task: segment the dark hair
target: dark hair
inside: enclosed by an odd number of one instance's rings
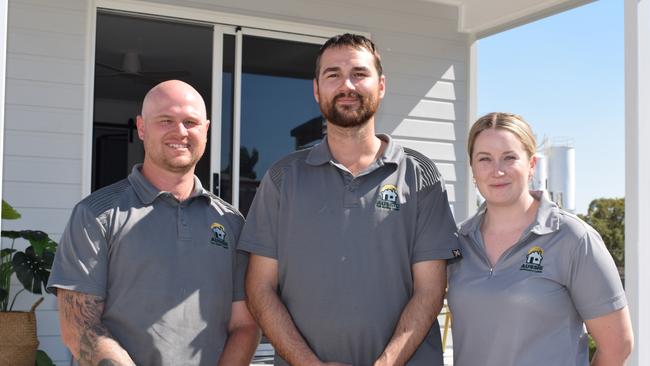
[[[373,42],[364,36],[355,34],[346,33],[332,37],[325,42],[321,47],[317,55],[315,71],[315,79],[318,80],[320,69],[320,62],[322,54],[329,48],[344,47],[351,47],[360,50],[366,50],[372,54],[373,54],[375,67],[380,77],[383,73],[383,68],[382,68],[380,56]]]

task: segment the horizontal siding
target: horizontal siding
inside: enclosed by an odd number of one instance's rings
[[[457,180],[456,169],[455,165],[450,163],[446,163],[436,162],[436,165],[443,177],[446,182],[452,182]]]
[[[387,88],[392,93],[405,96],[422,97],[451,101],[464,102],[467,95],[465,83],[456,81],[442,81],[432,77],[406,75],[394,72],[386,76],[386,82]]]
[[[16,130],[42,132],[54,132],[63,133],[80,134],[82,129],[83,113],[82,109],[74,109],[56,108],[39,105],[6,105],[5,114],[5,128],[8,130]]]
[[[17,79],[13,78],[13,72],[10,73],[8,68],[7,89],[12,93],[7,92],[6,102],[9,105],[37,106],[41,107],[62,108],[72,110],[82,110],[85,98],[85,94],[83,85],[68,84],[44,81],[28,80]]]
[[[33,157],[54,158],[52,157],[75,160],[80,158],[82,153],[81,144],[82,134],[75,135],[52,133],[40,133],[29,131],[10,131],[5,131],[5,147],[6,155],[13,156]]]
[[[35,208],[14,206],[21,214],[22,218],[19,220],[3,221],[3,230],[15,230],[28,229],[41,230],[47,232],[54,241],[58,240],[64,229],[71,212],[71,208]],[[12,201],[11,197],[7,196],[6,200]]]
[[[83,34],[75,35],[37,30],[10,27],[7,43],[8,47],[8,55],[13,53],[35,55],[68,59],[84,60],[85,52],[83,46],[85,42],[85,37]],[[8,75],[11,70],[7,68]],[[12,14],[10,9],[10,20]]]
[[[47,57],[25,54],[12,54],[7,57],[7,67],[12,70],[11,78],[17,80],[22,80],[43,81],[53,83],[58,83],[78,85],[84,85],[83,73],[78,72],[86,67],[83,60],[65,58]]]
[[[383,53],[382,58],[385,74],[390,77],[393,72],[413,76],[419,76],[427,78],[435,78],[435,81],[441,80],[456,81],[461,81],[466,80],[465,69],[465,63],[456,61],[434,59],[423,56],[406,55],[397,53]]]
[[[59,184],[47,182],[39,183],[5,181],[3,185],[3,193],[8,197],[13,197],[11,204],[13,206],[25,208],[44,208],[48,209],[67,208],[72,209],[74,203],[80,199],[80,195],[81,189],[79,184]]]
[[[454,127],[453,123],[445,122],[436,122],[425,120],[404,119],[392,133],[393,136],[398,137],[407,136],[405,137],[421,135],[441,140],[446,140],[455,141],[456,139]]]
[[[381,108],[382,111],[388,111],[392,114],[401,115],[405,117],[413,117],[423,119],[452,121],[456,121],[456,110],[459,106],[453,102],[422,99],[416,99],[412,97],[405,96],[387,93],[386,97],[383,102]]]
[[[37,1],[21,0],[19,1],[10,1],[10,5],[9,9],[11,16],[8,22],[9,27],[16,29],[22,28],[36,31],[59,34],[63,34],[79,36],[85,34],[86,13],[83,6],[82,0],[68,2],[67,7],[65,5],[66,1],[57,0],[55,5],[50,1]]]
[[[6,156],[3,161],[5,170],[4,177],[4,183],[13,182],[19,183],[30,182],[36,182],[46,184],[67,184],[77,186],[80,184],[79,177],[81,170],[81,160],[79,156],[77,159],[61,159],[46,157]]]
[[[454,162],[456,159],[456,155],[453,143],[445,143],[421,140],[408,140],[395,138],[396,142],[403,146],[415,149],[426,156],[435,161],[443,160],[441,161]]]

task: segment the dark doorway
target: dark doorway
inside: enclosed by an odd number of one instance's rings
[[[97,19],[95,62],[93,128],[92,187],[93,191],[126,177],[134,164],[142,162],[144,155],[142,144],[135,130],[135,118],[140,112],[142,99],[148,90],[159,82],[170,79],[183,80],[196,88],[205,100],[210,116],[212,61],[213,27],[209,25],[183,23],[175,20],[143,17],[111,12],[98,12]],[[210,156],[206,153],[197,165],[196,173],[205,188],[209,187]]]

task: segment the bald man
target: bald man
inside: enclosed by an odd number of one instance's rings
[[[248,257],[235,249],[244,219],[236,209],[204,189],[193,171],[205,149],[209,124],[203,99],[195,89],[180,80],[170,80],[159,84],[148,92],[143,102],[142,114],[137,119],[138,136],[143,140],[145,151],[144,163],[135,166],[126,179],[94,192],[76,205],[58,247],[48,285],[57,295],[63,341],[80,365],[249,365],[259,339],[259,330],[246,307],[244,299],[244,278]]]

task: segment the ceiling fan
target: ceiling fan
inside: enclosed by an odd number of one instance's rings
[[[174,79],[189,76],[191,72],[183,70],[148,71],[142,70],[142,66],[139,54],[135,51],[126,51],[123,56],[121,68],[100,61],[96,61],[96,65],[109,71],[105,73],[96,73],[96,77],[100,78],[115,77],[140,78],[151,82],[155,82],[168,79]]]

